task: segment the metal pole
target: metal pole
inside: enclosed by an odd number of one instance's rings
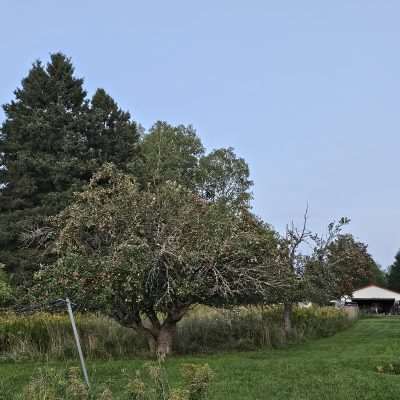
[[[85,363],[83,354],[80,343],[78,332],[76,326],[74,317],[71,305],[69,298],[66,298],[66,300],[67,308],[71,323],[74,335],[77,348],[80,360],[82,372],[84,376],[84,379],[88,387],[90,389],[90,385],[87,371]]]

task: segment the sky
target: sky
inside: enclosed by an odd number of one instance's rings
[[[176,124],[192,124],[208,150],[230,146],[249,163],[253,182],[254,212],[282,232],[288,222],[301,223],[305,208],[309,205],[309,228],[324,233],[328,223],[343,216],[351,218],[347,231],[367,244],[370,252],[378,263],[387,268],[400,246],[400,194],[399,167],[400,137],[400,0],[275,1],[263,0],[142,1],[132,0],[71,0],[67,1],[41,0],[0,0],[0,104],[8,103],[35,59],[47,61],[51,52],[61,51],[71,57],[78,77],[83,77],[89,95],[101,86],[143,126],[149,128],[157,119]]]

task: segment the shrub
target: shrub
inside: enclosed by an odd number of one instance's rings
[[[22,400],[57,400],[61,399],[70,400],[88,400],[92,397],[87,388],[80,379],[80,371],[76,368],[71,368],[65,372],[50,368],[41,368],[33,375],[29,384],[24,389],[22,395]]]
[[[209,385],[213,378],[214,377],[213,373],[208,364],[204,364],[203,366],[199,366],[194,364],[183,364],[181,373],[186,383],[187,392],[187,396],[188,400],[202,400],[207,399],[208,395],[208,391]]]

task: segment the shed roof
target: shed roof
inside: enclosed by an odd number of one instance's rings
[[[395,292],[388,289],[384,288],[374,285],[369,285],[353,292],[352,299],[372,299],[376,300],[383,299],[393,299],[400,302],[400,293]]]

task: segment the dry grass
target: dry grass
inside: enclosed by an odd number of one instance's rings
[[[179,323],[175,345],[175,351],[180,354],[236,350],[251,350],[261,348],[279,348],[289,343],[296,343],[312,338],[329,336],[349,326],[350,322],[344,313],[331,308],[294,309],[293,330],[291,337],[286,337],[281,327],[282,311],[280,307],[219,309],[196,307]],[[75,344],[68,318],[65,314],[48,314],[40,313],[28,316],[18,316],[14,314],[4,314],[0,316],[0,357],[4,360],[63,360],[76,358]],[[147,355],[147,344],[144,338],[132,330],[121,327],[114,321],[99,315],[88,314],[86,315],[77,315],[77,323],[85,355],[89,359],[121,359]]]

